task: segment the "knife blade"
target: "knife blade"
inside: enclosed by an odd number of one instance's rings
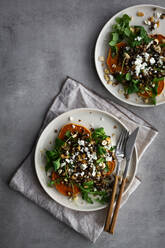
[[[130,158],[131,158],[135,143],[136,139],[139,129],[139,127],[135,129],[128,138],[127,141],[125,150],[126,162],[126,166],[123,174],[123,178],[126,178],[129,165]]]

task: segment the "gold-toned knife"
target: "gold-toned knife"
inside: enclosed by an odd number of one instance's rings
[[[123,175],[122,183],[121,184],[119,193],[116,204],[114,212],[111,223],[110,229],[110,233],[113,234],[114,232],[117,218],[120,206],[120,204],[122,197],[122,193],[123,193],[126,181],[127,174],[130,162],[130,158],[131,158],[134,146],[138,132],[139,128],[136,128],[133,132],[128,138],[126,145],[125,151],[126,163],[125,169]]]

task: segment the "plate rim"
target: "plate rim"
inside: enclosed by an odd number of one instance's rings
[[[127,126],[124,124],[123,124],[121,120],[106,111],[101,110],[96,108],[75,108],[61,114],[56,117],[51,121],[48,124],[42,131],[39,136],[35,147],[34,158],[35,173],[36,173],[38,180],[42,188],[47,194],[47,195],[57,203],[64,207],[68,208],[75,211],[87,212],[96,211],[103,209],[104,209],[108,206],[105,205],[101,206],[96,209],[82,209],[78,207],[73,208],[64,204],[60,202],[55,199],[54,198],[47,189],[40,178],[37,167],[37,155],[39,151],[39,147],[38,149],[40,139],[44,132],[49,129],[49,128],[58,117],[62,117],[74,111],[96,111],[107,115],[111,118],[116,120],[116,121],[120,123],[121,126],[127,130],[128,130]],[[132,179],[126,190],[123,192],[123,196],[127,193],[131,186],[135,177],[137,172],[138,162],[139,161],[138,156],[136,144],[135,144],[134,148],[133,153],[135,153],[135,169],[133,174]]]
[[[110,94],[122,102],[126,103],[126,104],[142,108],[150,108],[159,106],[163,104],[165,104],[165,100],[162,102],[160,102],[155,105],[151,104],[147,104],[147,105],[141,103],[137,104],[137,103],[128,102],[127,100],[123,99],[122,99],[117,95],[113,94],[108,88],[106,84],[105,84],[101,78],[97,68],[98,56],[97,57],[96,52],[99,40],[102,34],[102,33],[106,27],[107,26],[108,26],[112,18],[116,18],[119,15],[124,11],[127,11],[129,9],[139,7],[147,7],[156,8],[160,8],[165,10],[165,7],[159,6],[160,5],[148,4],[139,4],[137,5],[132,5],[128,7],[121,10],[111,17],[103,26],[100,31],[98,36],[96,40],[94,51],[94,62],[97,74],[102,84]]]

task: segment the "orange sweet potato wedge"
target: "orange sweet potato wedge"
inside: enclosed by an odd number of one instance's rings
[[[118,61],[119,57],[118,52],[113,58],[112,55],[111,49],[110,47],[107,59],[107,64],[111,73],[120,72],[122,71],[122,69],[121,65],[118,65]],[[121,42],[117,44],[116,45],[118,49],[118,51],[123,47],[127,46],[126,45],[126,43],[125,42]]]

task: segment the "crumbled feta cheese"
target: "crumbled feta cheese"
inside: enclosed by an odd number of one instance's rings
[[[81,176],[84,176],[85,173],[83,172],[81,172]]]
[[[97,157],[96,152],[93,152],[91,155],[91,157],[95,160],[97,160]]]
[[[62,162],[64,163],[61,163],[61,167],[64,167],[66,164],[66,162]]]
[[[87,164],[81,164],[80,166],[82,170],[85,170],[87,168]]]
[[[72,128],[75,128],[75,125],[72,125]]]
[[[114,76],[113,75],[109,75],[110,79],[110,81],[113,81],[114,80]]]
[[[89,150],[88,147],[85,147],[84,150],[86,152],[90,151]]]
[[[72,138],[76,138],[77,137],[77,133],[75,133],[72,137]]]
[[[149,21],[148,19],[144,21],[145,24],[150,26],[151,25],[151,21]]]
[[[96,168],[97,167],[93,166],[92,176],[95,177],[96,175]]]
[[[154,25],[154,29],[156,29],[158,26],[156,22]]]
[[[140,41],[142,38],[138,36],[135,38],[135,40]]]
[[[154,58],[153,57],[149,59],[151,60],[149,60],[151,65],[152,65],[156,62]]]
[[[106,161],[112,161],[112,157],[107,156],[106,159]]]
[[[78,140],[78,144],[82,146],[86,145],[85,144],[84,140]]]
[[[102,143],[103,146],[107,145],[107,141],[105,140],[103,140]]]
[[[130,49],[130,47],[126,47],[128,46],[125,47],[128,52]]]
[[[157,12],[156,11],[155,16],[158,20],[162,14],[163,13]]]
[[[135,66],[136,64],[135,69],[137,77],[142,69],[143,71],[147,65],[147,63],[145,62],[143,62],[143,60],[141,56],[139,55],[137,55],[135,62]]]
[[[68,163],[70,163],[70,159],[66,159],[64,160]]]
[[[153,41],[149,42],[146,48],[147,50],[153,43]]]
[[[146,52],[144,53],[145,61],[147,62],[149,58],[150,55]]]
[[[163,65],[163,62],[162,57],[161,55],[158,61],[159,64],[162,65]]]

